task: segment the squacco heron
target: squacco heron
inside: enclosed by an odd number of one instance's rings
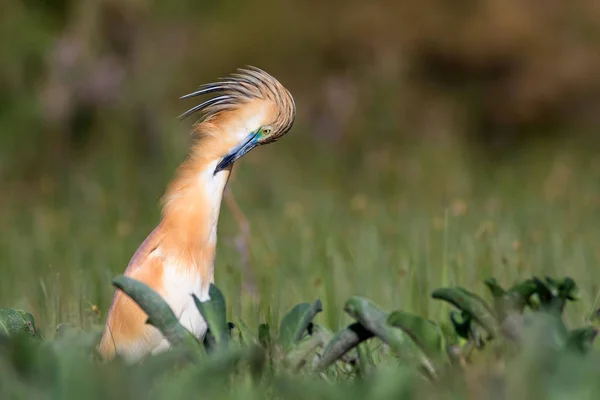
[[[201,341],[207,330],[207,325],[194,304],[192,293],[202,301],[207,300],[209,285],[214,282],[214,267],[218,219],[224,190],[229,178],[234,162],[258,146],[274,142],[290,130],[295,118],[295,103],[289,91],[271,75],[255,67],[247,67],[218,82],[202,85],[199,90],[181,97],[184,99],[211,93],[220,94],[186,111],[180,117],[184,118],[199,111],[203,114],[201,120],[194,126],[195,142],[188,157],[179,167],[162,200],[162,217],[160,222],[135,252],[124,274],[148,285],[168,303],[183,326]],[[123,292],[116,290],[107,318],[103,335],[98,349],[101,356],[106,360],[119,356],[129,362],[135,362],[150,354],[155,354],[169,349],[170,344],[156,328],[146,323],[147,315]]]

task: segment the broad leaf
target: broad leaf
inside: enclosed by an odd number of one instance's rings
[[[435,370],[432,363],[425,354],[412,339],[412,338],[401,330],[392,326],[387,323],[388,314],[380,309],[379,307],[369,300],[358,296],[353,296],[345,303],[345,311],[354,318],[375,335],[379,337],[383,342],[387,343],[397,356],[406,360],[417,361],[423,367],[433,376],[435,376]]]
[[[413,341],[424,351],[427,356],[435,360],[444,361],[448,361],[445,342],[443,334],[439,326],[432,322],[416,315],[400,311],[395,311],[388,316],[387,323],[400,329],[410,336]]]
[[[352,349],[360,343],[374,336],[372,332],[367,329],[361,324],[357,322],[340,331],[334,335],[325,347],[322,355],[316,367],[317,370],[323,370],[336,361],[341,358]]]
[[[592,349],[594,340],[598,334],[598,329],[594,327],[586,327],[577,329],[570,332],[566,342],[566,346],[568,349],[576,351],[583,354],[586,354]]]
[[[192,294],[196,306],[206,322],[211,333],[214,337],[217,346],[227,346],[229,339],[229,328],[226,317],[226,309],[225,300],[221,292],[215,285],[211,284],[209,288],[209,299],[206,301],[200,301],[196,296]]]
[[[450,319],[457,335],[461,338],[472,343],[474,347],[480,348],[484,345],[482,328],[477,324],[473,323],[472,315],[464,311],[456,312],[458,311],[450,311]]]
[[[442,288],[435,290],[432,294],[433,298],[446,301],[463,311],[471,315],[472,318],[485,329],[488,334],[489,338],[497,337],[499,333],[499,325],[492,309],[487,305],[485,301],[478,296],[460,287],[455,287],[451,288]]]
[[[0,308],[0,334],[4,334],[8,336],[24,334],[30,336],[37,336],[37,332],[32,314],[22,310],[7,308]]]
[[[567,301],[573,301],[579,299],[579,291],[574,281],[569,277],[559,280],[546,276],[544,280],[534,277],[533,281],[536,287],[535,292],[539,301],[539,308],[545,311],[553,313],[561,314],[563,311]]]
[[[528,279],[516,284],[505,293],[504,298],[503,310],[505,314],[512,313],[510,312],[522,313],[526,305],[531,305],[530,297],[536,292],[536,285],[533,279]]]
[[[573,279],[569,277],[566,277],[558,284],[559,294],[562,297],[567,300],[574,301],[580,299],[580,294],[579,289]]]
[[[494,298],[500,298],[505,294],[505,290],[500,286],[495,278],[489,278],[484,281],[484,282],[486,286],[487,286],[491,293]]]
[[[213,334],[210,330],[211,329],[207,329],[203,342],[204,347],[207,352],[211,352],[219,348],[219,346],[214,335]],[[228,325],[228,337],[230,340],[231,336],[231,333],[235,326],[234,324],[229,322]]]
[[[176,316],[168,304],[157,293],[144,283],[122,275],[113,279],[113,285],[132,298],[148,316],[148,323],[156,327],[162,333],[172,346],[191,341],[191,335],[179,322]]]
[[[302,338],[315,315],[323,310],[321,302],[318,298],[313,304],[301,303],[293,307],[282,319],[280,326],[279,341],[281,345],[286,352],[297,342]]]

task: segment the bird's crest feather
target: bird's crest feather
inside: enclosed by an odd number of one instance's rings
[[[264,71],[256,67],[250,66],[242,69],[228,77],[222,78],[217,82],[201,85],[197,91],[184,95],[180,99],[186,99],[212,93],[220,93],[220,95],[205,101],[184,112],[178,118],[183,119],[200,111],[202,112],[201,121],[211,117],[223,111],[230,110],[254,99],[272,100],[278,107],[279,112],[275,122],[277,131],[282,134],[288,131],[291,127],[295,118],[295,104],[293,98],[287,89],[276,79]]]

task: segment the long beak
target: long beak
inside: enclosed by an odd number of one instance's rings
[[[259,144],[258,142],[257,133],[251,133],[241,144],[237,146],[228,153],[219,163],[216,167],[213,175],[226,168],[251,150]]]

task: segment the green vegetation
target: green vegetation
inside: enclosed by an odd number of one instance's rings
[[[519,398],[552,398],[556,395],[553,382],[566,378],[556,370],[564,364],[576,362],[581,366],[594,360],[597,355],[592,346],[599,330],[592,324],[576,329],[568,329],[562,317],[566,303],[577,299],[577,288],[573,279],[533,278],[516,284],[506,292],[493,278],[487,281],[494,300],[494,309],[480,297],[460,287],[442,288],[434,291],[432,297],[449,302],[460,310],[460,320],[456,318],[457,310],[450,313],[453,328],[445,333],[439,325],[414,314],[399,311],[387,312],[365,297],[354,296],[346,301],[344,311],[355,321],[335,334],[316,322],[322,309],[321,301],[297,304],[282,317],[278,332],[262,323],[255,335],[241,319],[235,324],[227,321],[225,298],[216,286],[210,285],[210,299],[204,302],[195,299],[198,309],[207,321],[209,330],[203,342],[198,342],[178,323],[169,307],[152,289],[137,281],[121,276],[114,279],[113,284],[132,297],[149,316],[148,321],[169,338],[174,347],[168,352],[147,358],[138,364],[127,366],[118,359],[105,363],[98,362],[93,345],[98,340],[98,333],[64,328],[53,341],[45,341],[36,330],[31,315],[19,310],[0,309],[3,395],[7,398],[25,398],[58,395],[71,399],[73,379],[80,379],[78,396],[101,398],[116,395],[120,398],[188,398],[194,391],[213,398],[265,397],[272,398],[372,398],[440,396],[452,381],[453,398],[477,394],[486,398],[512,392]],[[522,386],[522,365],[529,365],[530,386]],[[583,380],[587,390],[582,392],[591,394],[598,384],[591,380]],[[475,371],[480,373],[478,382],[469,384],[468,379]],[[51,365],[63,366],[53,373],[48,370]],[[113,371],[125,372],[127,377],[112,375]]]
[[[59,395],[128,398],[179,398],[195,392],[218,398],[388,397],[477,397],[492,391],[526,399],[569,396],[585,399],[596,395],[596,360],[594,332],[587,328],[597,306],[598,283],[596,240],[599,165],[595,157],[567,148],[544,152],[533,150],[500,167],[475,169],[457,148],[442,142],[367,150],[353,159],[318,146],[300,129],[280,142],[242,160],[230,185],[251,229],[245,244],[240,246],[240,227],[230,206],[223,204],[215,280],[226,301],[222,307],[233,326],[227,352],[203,353],[201,346],[190,360],[184,348],[146,361],[142,366],[130,367],[116,362],[100,367],[89,357],[112,297],[112,279],[122,273],[133,251],[158,220],[158,198],[170,175],[149,174],[147,179],[131,180],[126,162],[94,160],[74,171],[67,180],[42,181],[39,187],[18,188],[2,197],[0,249],[3,271],[0,294],[1,305],[32,312],[39,341],[13,339],[4,342],[1,386],[4,398]],[[503,329],[519,323],[506,309],[541,311],[554,302],[569,330],[547,327],[555,320],[541,317],[519,336]],[[207,340],[206,347],[219,348],[224,330],[222,323]],[[518,351],[497,338],[505,335],[525,343]],[[565,274],[578,283],[578,295],[569,292]],[[545,279],[528,281],[532,276],[557,278],[555,284]],[[460,305],[472,293],[482,299]],[[361,343],[354,351],[344,354],[345,348]]]
[[[450,5],[446,0],[287,2],[273,0],[204,2],[95,0],[38,2],[27,0],[6,2],[0,20],[0,398],[340,398],[597,398],[599,355],[595,329],[599,297],[600,156],[598,150],[600,11],[595,0],[551,4],[508,0],[477,0]],[[135,250],[160,219],[159,197],[188,150],[190,125],[175,118],[191,105],[177,97],[249,63],[261,67],[279,78],[295,96],[299,115],[291,133],[277,143],[254,151],[236,164],[230,185],[235,203],[228,197],[222,208],[215,270],[216,282],[211,302],[198,304],[213,330],[202,345],[193,342],[167,312],[151,318],[180,346],[139,366],[98,365],[92,356],[116,285],[136,285],[120,277]],[[150,305],[162,300],[143,294]]]
[[[588,328],[597,305],[598,281],[597,225],[599,164],[596,158],[570,148],[525,152],[502,167],[478,168],[451,144],[439,142],[401,147],[371,145],[352,158],[318,145],[300,128],[279,143],[250,155],[237,166],[231,187],[251,229],[245,244],[240,246],[240,226],[230,206],[223,204],[215,280],[226,302],[202,306],[217,324],[204,345],[191,352],[186,347],[146,360],[143,365],[97,364],[90,355],[112,296],[112,280],[122,272],[133,251],[158,220],[158,198],[170,175],[147,172],[147,178],[134,181],[128,161],[93,159],[68,175],[70,179],[41,181],[40,187],[16,188],[2,197],[0,254],[3,271],[0,294],[1,305],[32,312],[38,339],[4,338],[1,362],[1,397],[189,398],[191,393],[214,398],[290,398],[487,397],[490,392],[517,398],[595,398],[597,382],[595,330]],[[520,320],[508,311],[515,309],[535,313],[529,329],[519,330]],[[567,328],[553,318],[547,308],[558,310]],[[564,276],[570,276],[579,287],[573,292]],[[234,323],[230,335],[225,335],[224,321]],[[163,170],[173,171],[176,159]]]

